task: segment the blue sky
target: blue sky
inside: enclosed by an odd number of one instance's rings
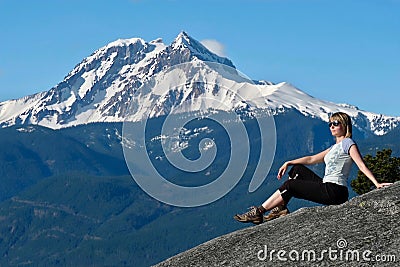
[[[355,105],[364,110],[400,117],[400,94],[400,0],[195,0],[116,0],[112,1],[96,0],[79,1],[75,0],[0,0],[0,101],[6,100],[48,90],[62,80],[74,66],[97,49],[116,39],[138,37],[148,41],[161,37],[167,45],[183,30],[199,41],[211,40],[220,45],[220,51],[230,58],[239,70],[252,79],[262,79],[274,82],[287,81],[314,97],[338,103],[347,103]]]

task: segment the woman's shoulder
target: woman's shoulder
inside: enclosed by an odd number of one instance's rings
[[[344,152],[347,154],[348,154],[351,146],[353,145],[357,145],[353,139],[349,137],[347,137],[343,139],[341,143],[342,143],[342,147]]]
[[[346,137],[345,140],[344,138],[342,142],[346,143],[350,143],[355,144],[356,142],[350,137]]]

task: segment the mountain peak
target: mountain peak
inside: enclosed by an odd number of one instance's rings
[[[211,51],[201,43],[187,34],[185,31],[181,31],[171,44],[171,48],[174,50],[187,50],[195,57],[203,61],[209,61],[218,63],[230,66],[230,67],[235,68],[233,64],[228,58],[219,56]]]
[[[186,45],[190,45],[191,39],[194,39],[190,37],[185,31],[181,31],[178,35],[174,40],[173,43],[181,44],[182,43]]]
[[[196,44],[194,39],[189,36],[186,32],[183,31],[178,34],[178,35],[173,41],[170,46],[174,49],[186,48],[190,48],[193,46],[199,45],[197,44]]]

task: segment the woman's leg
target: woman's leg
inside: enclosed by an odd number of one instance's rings
[[[308,168],[302,165],[294,165],[289,172],[289,178],[278,190],[285,203],[288,203],[292,196],[294,197],[311,201],[321,204],[327,205],[344,203],[348,198],[348,194],[347,187],[329,183],[323,183],[322,179]]]
[[[348,196],[347,187],[335,184],[329,183],[324,183],[321,181],[310,181],[292,180],[288,180],[279,190],[284,201],[288,201],[292,197],[307,200],[321,204],[326,205],[341,204],[347,201]]]
[[[293,165],[288,174],[289,176],[289,180],[294,179],[304,180],[311,181],[315,181],[317,182],[322,181],[322,178],[316,174],[308,168],[301,164],[295,164],[297,165]]]
[[[329,194],[320,177],[303,165],[294,165],[289,172],[289,179],[259,207],[252,206],[250,211],[243,214],[237,214],[234,218],[241,222],[252,222],[257,224],[262,222],[263,213],[276,207],[283,206],[280,210],[285,210],[287,204],[292,197],[295,197],[313,201],[318,203],[325,204],[330,200]]]
[[[283,199],[279,190],[277,190],[274,194],[269,197],[262,205],[262,206],[265,210],[266,211],[270,210],[278,206],[285,204],[284,199]]]
[[[309,169],[303,165],[297,164],[292,166],[289,172],[289,179],[274,193],[260,206],[259,205],[258,209],[262,214],[274,208],[282,205],[285,207],[289,201],[292,196],[286,192],[286,187],[288,187],[288,182],[292,180],[313,181],[322,181],[322,179]]]
[[[312,191],[316,188],[310,189],[308,187],[309,183],[314,184],[322,184],[322,178],[317,175],[312,171],[308,168],[301,164],[297,164],[293,165],[289,172],[289,178],[278,190],[285,204],[287,204],[293,196],[300,198],[303,198],[309,194],[309,192],[318,194],[318,191]],[[304,192],[304,194],[301,193]]]

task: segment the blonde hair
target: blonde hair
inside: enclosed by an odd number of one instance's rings
[[[335,120],[339,121],[343,127],[346,131],[345,137],[351,138],[352,136],[352,126],[351,119],[349,115],[343,112],[339,112],[332,114],[330,118],[330,121],[334,121]]]

